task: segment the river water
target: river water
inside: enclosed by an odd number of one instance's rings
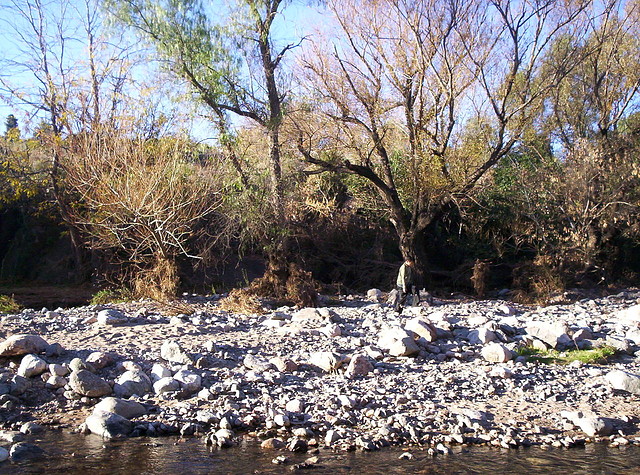
[[[96,436],[50,432],[42,438],[29,440],[45,450],[45,455],[34,459],[17,462],[8,461],[0,463],[0,474],[15,474],[58,473],[87,475],[112,474],[276,474],[303,472],[313,474],[440,474],[463,473],[537,474],[560,473],[593,474],[625,474],[640,473],[640,446],[610,447],[603,444],[591,444],[582,448],[566,449],[546,449],[535,447],[514,450],[480,447],[455,447],[453,454],[431,458],[425,451],[418,449],[387,448],[377,452],[334,452],[328,449],[320,449],[318,465],[302,470],[291,468],[307,459],[312,455],[263,450],[254,442],[246,442],[241,446],[229,449],[210,449],[198,438],[181,439],[175,438],[141,438],[112,441],[106,441]],[[290,460],[283,466],[272,463],[273,457],[283,454]],[[398,458],[406,450],[414,456],[411,460]]]

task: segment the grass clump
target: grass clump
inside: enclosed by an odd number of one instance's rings
[[[17,303],[13,297],[4,295],[0,295],[0,313],[8,313],[8,314],[20,312],[21,306]]]
[[[125,288],[119,288],[117,289],[104,289],[100,290],[93,295],[90,301],[90,305],[100,305],[118,303],[128,302],[133,300],[133,295],[131,291]]]
[[[556,350],[540,350],[528,346],[522,347],[516,350],[517,356],[524,356],[530,361],[534,361],[547,364],[569,364],[575,361],[579,361],[585,364],[606,364],[610,358],[616,354],[616,349],[608,345],[596,348],[585,350],[571,350],[560,352]]]

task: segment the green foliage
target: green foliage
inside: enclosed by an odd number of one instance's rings
[[[0,295],[0,313],[14,314],[19,312],[21,310],[21,306],[15,301],[13,297],[8,296],[4,295]]]
[[[93,295],[90,301],[90,305],[99,305],[119,303],[129,302],[135,299],[131,290],[124,287],[115,289],[104,289],[100,290]]]
[[[587,350],[572,350],[561,352],[554,350],[540,350],[527,346],[516,349],[516,355],[526,357],[528,361],[533,361],[548,364],[569,364],[575,361],[579,361],[585,364],[606,364],[610,358],[616,354],[616,349],[611,346],[603,346],[598,348]]]

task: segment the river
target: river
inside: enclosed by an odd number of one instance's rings
[[[45,455],[35,459],[16,462],[7,461],[0,463],[0,474],[16,474],[57,473],[90,475],[115,474],[274,474],[305,472],[312,474],[431,474],[474,473],[527,474],[568,473],[583,474],[640,473],[640,446],[610,447],[604,444],[591,444],[582,448],[566,449],[548,449],[533,447],[514,450],[482,447],[453,447],[453,454],[430,457],[425,451],[418,449],[387,448],[377,452],[334,452],[328,449],[319,449],[318,464],[304,470],[294,470],[292,465],[302,463],[312,455],[263,450],[253,441],[231,449],[209,449],[199,438],[141,438],[105,441],[97,436],[50,432],[40,438],[29,440],[45,450]],[[271,462],[277,455],[285,455],[289,460],[286,464],[278,465]],[[403,452],[412,453],[412,459],[399,458]]]

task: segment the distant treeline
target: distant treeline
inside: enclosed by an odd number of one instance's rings
[[[90,0],[67,10],[27,0],[16,0],[11,42],[20,53],[3,62],[0,95],[16,109],[6,119],[0,150],[0,281],[84,282],[127,288],[134,295],[165,299],[182,290],[226,289],[244,285],[266,272],[259,287],[293,299],[302,292],[295,282],[312,281],[315,289],[335,292],[392,286],[398,265],[405,257],[415,259],[426,289],[485,293],[509,287],[522,299],[539,299],[576,286],[637,285],[640,274],[640,53],[640,3],[628,1],[386,0],[329,0],[312,6],[277,0],[220,2],[215,12],[207,1]],[[317,27],[290,24],[316,17]]]

